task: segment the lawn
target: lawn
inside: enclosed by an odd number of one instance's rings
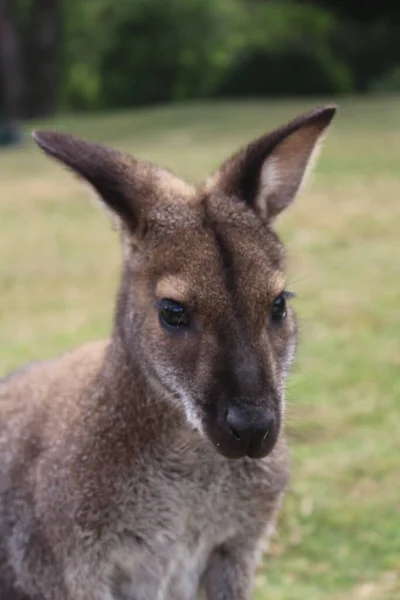
[[[298,358],[288,386],[288,429],[292,459],[292,481],[281,515],[278,533],[271,543],[269,556],[257,577],[257,600],[381,600],[400,598],[400,98],[344,100],[327,140],[311,184],[279,223],[279,230],[287,244],[291,290],[295,292],[302,333]],[[82,186],[28,143],[24,149],[0,152],[0,375],[29,360],[51,356],[90,339],[106,335],[110,328],[114,293],[120,265],[118,240],[105,212],[100,211]],[[44,126],[70,131],[113,145],[166,166],[190,180],[198,180],[243,143],[315,104],[311,101],[292,101],[207,104],[151,109],[103,116],[59,117]]]

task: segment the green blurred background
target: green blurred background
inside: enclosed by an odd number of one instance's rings
[[[297,293],[296,305],[300,321],[300,343],[297,361],[288,385],[287,427],[293,466],[292,481],[283,506],[278,529],[257,578],[256,600],[398,600],[400,596],[400,59],[399,10],[394,3],[301,2],[240,0],[0,0],[0,82],[4,146],[18,140],[25,143],[0,149],[0,375],[27,361],[51,356],[109,332],[120,263],[119,242],[104,213],[96,209],[79,183],[40,153],[27,136],[34,126],[59,129],[104,142],[169,168],[191,181],[199,180],[242,144],[323,101],[338,100],[340,108],[310,185],[277,226],[288,248],[289,288]]]
[[[327,1],[247,0],[0,0],[0,50],[5,57],[0,97],[3,101],[3,109],[14,116],[33,117],[49,115],[60,109],[85,111],[206,98],[360,93],[400,91],[399,3],[368,1],[352,3]],[[7,70],[5,62],[13,64]]]

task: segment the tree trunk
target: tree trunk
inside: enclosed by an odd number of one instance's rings
[[[26,109],[29,116],[46,116],[52,114],[56,109],[58,97],[59,77],[59,68],[60,64],[59,57],[61,26],[61,0],[35,0],[31,6],[30,31],[26,46],[27,51],[26,60],[27,91],[26,96]]]
[[[20,54],[20,38],[11,13],[11,0],[0,0],[0,86],[2,93],[2,118],[8,126],[12,124],[21,117],[22,85],[22,76]]]

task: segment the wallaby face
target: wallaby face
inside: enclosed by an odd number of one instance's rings
[[[63,134],[36,131],[35,140],[46,152],[65,164],[93,186],[105,204],[120,218],[123,246],[123,276],[116,308],[115,333],[122,341],[134,365],[139,364],[141,372],[152,387],[183,409],[188,421],[201,435],[206,435],[221,455],[230,458],[262,458],[272,451],[279,435],[284,405],[284,381],[294,354],[297,321],[290,305],[290,291],[286,289],[283,247],[273,229],[274,218],[290,204],[298,190],[318,144],[336,109],[329,105],[309,113],[252,143],[229,160],[203,186],[193,187],[164,170],[135,160],[116,151]]]
[[[266,455],[274,445],[279,431],[283,401],[283,380],[293,354],[295,339],[295,318],[288,304],[288,293],[285,289],[282,247],[273,231],[256,217],[251,209],[222,193],[205,193],[197,205],[176,209],[173,226],[147,231],[141,251],[134,249],[126,253],[125,271],[118,313],[118,324],[126,344],[139,359],[147,377],[164,392],[182,404],[190,423],[208,436],[222,454],[233,459],[242,456],[260,457]]]

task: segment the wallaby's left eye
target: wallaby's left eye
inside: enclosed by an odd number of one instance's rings
[[[286,316],[287,311],[286,302],[286,294],[287,293],[283,292],[275,299],[272,306],[271,315],[272,319],[277,322],[283,320]]]
[[[175,301],[168,299],[162,299],[157,305],[159,309],[160,322],[163,327],[170,330],[187,329],[190,324],[190,318],[187,309],[181,304]]]

